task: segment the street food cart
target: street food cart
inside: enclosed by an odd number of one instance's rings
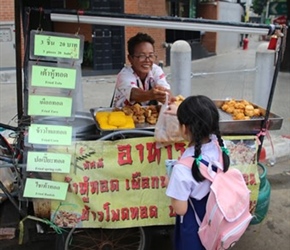
[[[173,227],[175,215],[169,200],[165,195],[165,159],[178,159],[186,148],[186,142],[182,141],[172,142],[162,147],[158,147],[154,137],[154,126],[146,123],[133,129],[103,130],[95,117],[100,107],[93,108],[88,112],[77,112],[74,103],[80,80],[80,69],[83,41],[80,35],[71,35],[35,30],[30,32],[30,59],[25,70],[28,90],[25,97],[28,104],[24,113],[30,118],[29,124],[25,124],[24,155],[25,162],[22,199],[32,201],[34,205],[34,216],[24,217],[45,223],[66,236],[64,249],[83,249],[94,244],[99,249],[147,249],[150,229]],[[261,110],[260,115],[249,120],[233,120],[231,116],[222,110],[222,105],[228,100],[214,100],[221,114],[221,131],[232,153],[237,153],[232,164],[243,171],[248,186],[252,191],[250,208],[255,211],[259,190],[259,176],[257,165],[264,134],[260,131],[281,129],[282,118],[270,112],[271,103],[282,53],[280,49],[268,105],[266,109],[252,105]],[[164,23],[173,26],[177,29],[193,29],[217,31],[222,27],[238,27],[242,30],[272,34],[275,30],[282,28],[270,25],[230,24],[214,21],[171,18],[153,18],[131,15],[119,16],[100,13],[87,13],[95,16],[101,24],[120,25],[120,21],[125,25],[150,25],[154,27],[164,27]],[[73,22],[87,22],[86,15],[81,16],[77,13],[64,14],[51,12],[52,20],[59,20],[65,16]],[[237,151],[241,147],[252,156],[240,161]],[[21,84],[22,80],[18,79],[17,84]],[[257,134],[261,143],[257,143]],[[109,106],[107,111],[114,111]],[[69,81],[64,79],[75,79]]]

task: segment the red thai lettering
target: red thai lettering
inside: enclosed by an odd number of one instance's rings
[[[170,145],[165,146],[165,148],[167,152],[167,159],[172,159],[172,144],[168,144]]]
[[[124,220],[129,220],[129,209],[127,208],[122,208],[121,211],[121,218],[124,222]]]
[[[125,182],[125,188],[126,190],[130,190],[130,180],[126,179]]]
[[[95,161],[91,161],[90,164],[90,169],[96,169],[96,162]]]
[[[110,221],[110,211],[109,213],[110,208],[110,204],[111,203],[107,202],[103,205],[103,209],[105,210],[106,218],[105,219],[107,222]]]
[[[140,183],[141,179],[140,181],[141,172],[137,172],[132,174],[132,179],[131,183],[132,185],[132,189],[140,189]]]
[[[98,217],[98,221],[101,222],[104,220],[104,213],[100,211],[97,212]]]
[[[172,206],[170,204],[169,209],[169,217],[175,217],[176,215],[176,214]]]
[[[96,220],[96,216],[97,216],[96,212],[92,211],[91,212],[93,219],[94,222]]]
[[[91,193],[94,194],[98,194],[99,192],[99,188],[98,181],[93,181],[91,182],[90,183],[91,189]]]
[[[159,178],[156,176],[152,176],[151,179],[151,185],[153,189],[158,188],[159,188]]]
[[[142,177],[141,179],[141,183],[142,189],[149,189],[150,187],[150,181],[149,177]]]
[[[110,180],[110,191],[114,192],[115,191],[119,191],[119,180],[117,179],[114,179]]]
[[[149,163],[151,163],[155,161],[157,161],[158,165],[160,163],[161,151],[161,149],[156,148],[156,143],[154,142],[148,142],[150,143],[146,143],[146,149],[147,147],[148,154],[147,158]]]
[[[136,148],[139,154],[139,157],[140,163],[143,163],[144,159],[144,145],[140,144],[136,145]]]
[[[180,155],[182,155],[184,152],[186,148],[186,144],[183,142],[178,142],[180,143],[175,143],[174,145],[175,149],[177,152],[180,151]],[[171,159],[170,157],[169,159]]]
[[[79,185],[80,190],[79,191],[81,195],[88,195],[89,185],[88,180],[89,182],[89,178],[85,176],[83,178],[84,182],[80,182]]]
[[[138,207],[130,207],[131,217],[131,219],[139,219],[139,211]]]
[[[89,168],[90,166],[90,162],[89,161],[85,161],[83,164],[84,170],[90,169]]]
[[[150,206],[149,209],[149,214],[150,218],[158,218],[158,210],[157,206]]]
[[[100,190],[103,194],[105,192],[109,192],[108,181],[106,180],[100,180]]]
[[[141,219],[145,219],[148,218],[148,211],[146,206],[140,206],[140,217]]]
[[[81,220],[84,221],[88,221],[89,219],[89,215],[90,207],[85,205],[83,209],[82,210]]]
[[[120,219],[120,210],[118,209],[114,210],[111,210],[112,218],[111,220],[114,222],[115,221],[119,221]]]
[[[131,165],[133,161],[131,155],[131,145],[127,144],[129,145],[119,145],[118,148],[118,164],[121,166],[128,164]]]
[[[83,204],[84,203],[89,203],[89,197],[85,196],[87,197],[82,197]]]
[[[103,158],[99,158],[101,159],[98,159],[97,166],[97,168],[103,168],[104,167]]]

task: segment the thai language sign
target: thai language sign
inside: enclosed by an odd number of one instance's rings
[[[69,66],[69,68],[64,65],[52,66],[52,64],[44,63],[37,63],[33,62],[35,63],[30,63],[30,72],[31,70],[30,79],[30,83],[32,87],[58,88],[75,89],[77,76],[78,71],[80,71],[79,66]]]
[[[165,163],[165,159],[179,158],[186,148],[186,143],[177,143],[170,145],[165,148],[157,149],[154,138],[150,137],[141,138],[127,139],[115,141],[93,141],[77,142],[71,147],[55,148],[50,150],[60,152],[68,152],[75,155],[75,168],[72,168],[70,174],[59,174],[53,173],[51,178],[55,181],[65,182],[69,184],[69,189],[64,207],[57,201],[52,201],[52,214],[58,213],[67,214],[68,217],[76,217],[79,219],[72,222],[70,226],[111,228],[134,227],[150,225],[160,225],[173,224],[175,215],[170,204],[170,200],[165,194],[165,176],[166,172]],[[64,226],[58,221],[53,221],[59,226]],[[66,213],[62,213],[65,209]]]
[[[31,124],[29,128],[28,139],[28,143],[33,144],[55,145],[71,145],[73,133],[72,135],[72,127],[70,126],[54,125],[42,124],[38,124],[34,123],[36,124]]]
[[[36,172],[50,172],[69,173],[70,171],[71,160],[71,156],[70,154],[48,153],[50,152],[37,152],[29,151],[27,154],[27,165],[26,169],[27,171]]]
[[[33,94],[29,95],[28,104],[28,115],[35,116],[45,116],[66,117],[71,117],[72,111],[72,107],[73,101],[72,97],[51,96],[45,95],[31,95]]]
[[[67,192],[67,188],[68,184],[63,182],[58,182],[47,180],[37,179],[27,178],[26,180],[25,187],[23,195],[24,197],[37,198],[43,198],[57,200],[65,200],[65,199]]]
[[[75,160],[69,174],[52,173],[52,180],[68,183],[68,193],[64,202],[52,201],[51,206],[52,221],[58,226],[63,227],[63,220],[58,220],[54,215],[59,213],[66,217],[67,221],[72,218],[67,227],[120,228],[156,225],[167,225],[174,224],[175,214],[170,204],[170,200],[165,194],[166,187],[164,182],[166,172],[165,159],[179,159],[188,144],[182,142],[172,144],[160,149],[156,148],[156,143],[152,137],[145,137],[112,141],[82,141],[76,142],[70,147],[49,148],[51,152],[68,153],[73,155]],[[239,168],[243,172],[246,183],[251,191],[251,202],[250,206],[253,212],[255,207],[260,183],[256,163],[256,140],[252,137],[232,137],[227,139],[227,144],[231,153],[232,166]]]
[[[82,56],[83,42],[83,36],[78,35],[74,35],[52,32],[45,32],[31,30],[31,42],[32,48],[30,57],[33,58],[38,57],[53,58],[51,59],[57,58],[61,58],[71,60],[82,60]]]

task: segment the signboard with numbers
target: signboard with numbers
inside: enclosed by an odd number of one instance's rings
[[[66,34],[53,32],[46,32],[34,30],[31,31],[30,42],[31,46],[30,55],[30,59],[38,59],[63,62],[69,61],[68,62],[76,61],[78,64],[82,63],[83,57],[83,49],[84,37],[81,35]]]

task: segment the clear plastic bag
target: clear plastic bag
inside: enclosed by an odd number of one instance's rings
[[[177,117],[177,116],[165,113],[168,107],[168,96],[167,94],[166,101],[162,106],[160,111],[159,114],[157,122],[155,126],[155,132],[154,134],[156,142],[163,145],[169,144],[175,142],[183,141],[184,140],[182,136],[181,135],[179,124]]]

